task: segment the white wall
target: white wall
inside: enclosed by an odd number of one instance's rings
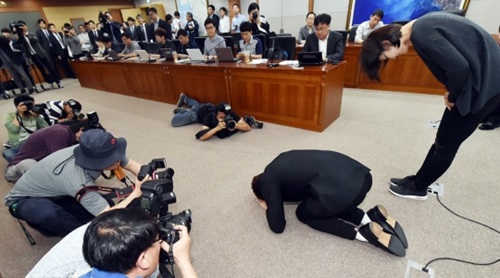
[[[500,1],[496,0],[471,0],[469,6],[466,16],[468,18],[475,22],[485,29],[488,33],[493,34],[499,32],[500,19],[498,15],[500,8]]]

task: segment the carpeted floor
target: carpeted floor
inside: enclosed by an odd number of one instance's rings
[[[78,81],[64,80],[65,89],[45,92],[35,96],[36,101],[77,99],[82,103],[84,112],[97,111],[102,124],[116,136],[124,137],[128,140],[127,156],[144,164],[154,158],[165,157],[169,166],[175,170],[174,188],[178,202],[170,207],[170,211],[178,212],[189,207],[193,211],[192,254],[194,264],[200,277],[403,277],[408,260],[424,264],[437,257],[451,257],[477,262],[490,262],[500,257],[500,236],[492,231],[454,216],[440,205],[433,195],[426,201],[403,200],[388,193],[388,178],[415,174],[434,139],[436,129],[427,127],[428,120],[439,120],[444,108],[442,96],[345,89],[340,118],[322,133],[308,131],[266,123],[263,128],[222,140],[215,138],[205,142],[197,141],[194,136],[199,129],[198,125],[176,128],[171,127],[172,105],[81,88]],[[263,210],[258,206],[250,189],[250,182],[277,154],[292,149],[322,149],[339,151],[356,159],[371,168],[374,182],[371,190],[361,207],[366,210],[379,203],[385,205],[405,229],[410,245],[405,258],[392,256],[366,243],[347,240],[313,230],[295,219],[295,204],[285,205],[287,226],[283,234],[274,234],[268,228]],[[500,151],[498,147],[500,133],[499,129],[492,131],[477,131],[463,145],[450,169],[439,181],[445,185],[445,192],[441,200],[455,212],[500,229]],[[1,237],[0,242],[0,277],[24,277],[35,264],[59,239],[45,237],[30,228],[38,245],[30,246],[19,225],[4,206],[0,206]],[[500,277],[500,263],[493,266],[475,266],[447,261],[439,261],[431,265],[438,277]],[[11,100],[0,100],[2,114],[15,109]],[[1,178],[0,183],[0,195],[4,197],[13,186]],[[0,141],[5,142],[7,138],[5,129],[1,129]],[[7,165],[2,158],[0,165],[2,169]],[[416,272],[410,277],[425,277]]]

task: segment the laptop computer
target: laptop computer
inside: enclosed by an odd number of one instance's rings
[[[301,52],[297,54],[298,56],[299,65],[300,67],[310,65],[320,65],[324,64],[323,57],[321,52]]]
[[[152,59],[149,55],[145,50],[136,50],[135,52],[137,53],[142,61],[152,62],[156,61],[156,59]]]
[[[208,60],[204,57],[199,48],[195,48],[193,49],[186,49],[187,52],[191,61],[194,62],[204,62]]]
[[[165,58],[165,61],[172,61],[174,60],[173,53],[172,49],[168,48],[161,48],[160,51],[161,55]]]
[[[108,50],[108,55],[107,59],[110,60],[115,61],[120,60],[120,56],[119,58],[116,52],[117,51],[112,50]]]
[[[233,53],[231,48],[229,47],[222,47],[220,48],[215,48],[216,53],[218,61],[221,62],[236,62],[241,60],[242,59],[235,58],[233,57]]]

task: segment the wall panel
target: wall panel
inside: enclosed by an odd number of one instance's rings
[[[42,7],[48,21],[55,24],[58,29],[65,23],[69,21],[70,18],[83,18],[87,21],[90,20],[94,20],[97,24],[98,20],[98,15],[99,11],[106,11],[109,9],[113,9],[130,8],[133,6],[86,6],[82,7],[79,6],[75,7]]]

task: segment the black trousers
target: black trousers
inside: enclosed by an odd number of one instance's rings
[[[59,83],[60,79],[59,74],[58,74],[54,64],[46,57],[42,58],[36,55],[31,55],[32,60],[41,73],[46,83]]]
[[[460,146],[477,128],[481,121],[500,105],[500,94],[489,100],[483,108],[475,114],[470,113],[465,116],[460,115],[456,107],[450,110],[445,109],[440,125],[438,129],[435,141],[431,147],[421,167],[415,177],[415,183],[417,190],[424,190],[444,174],[451,164]]]
[[[62,236],[66,235],[75,229],[92,220],[94,216],[88,212],[85,208],[72,197],[47,198],[38,197],[21,199],[15,205],[13,216],[26,221],[29,225],[38,230],[45,235],[57,235]]]
[[[66,77],[67,78],[76,78],[76,76],[71,67],[69,63],[68,56],[69,55],[65,52],[67,51],[65,49],[61,54],[60,56],[56,56],[55,55],[54,60],[57,61],[63,70]]]
[[[300,221],[317,230],[344,238],[354,240],[356,235],[355,226],[358,226],[361,222],[364,216],[365,212],[357,207],[365,198],[372,185],[372,177],[370,173],[365,176],[365,180],[361,190],[352,203],[341,212],[335,215],[333,215],[320,204],[316,199],[311,197],[306,199],[300,203],[296,210],[296,215]]]
[[[482,121],[485,122],[490,122],[496,124],[500,124],[500,105],[498,105],[496,109],[495,109]]]

